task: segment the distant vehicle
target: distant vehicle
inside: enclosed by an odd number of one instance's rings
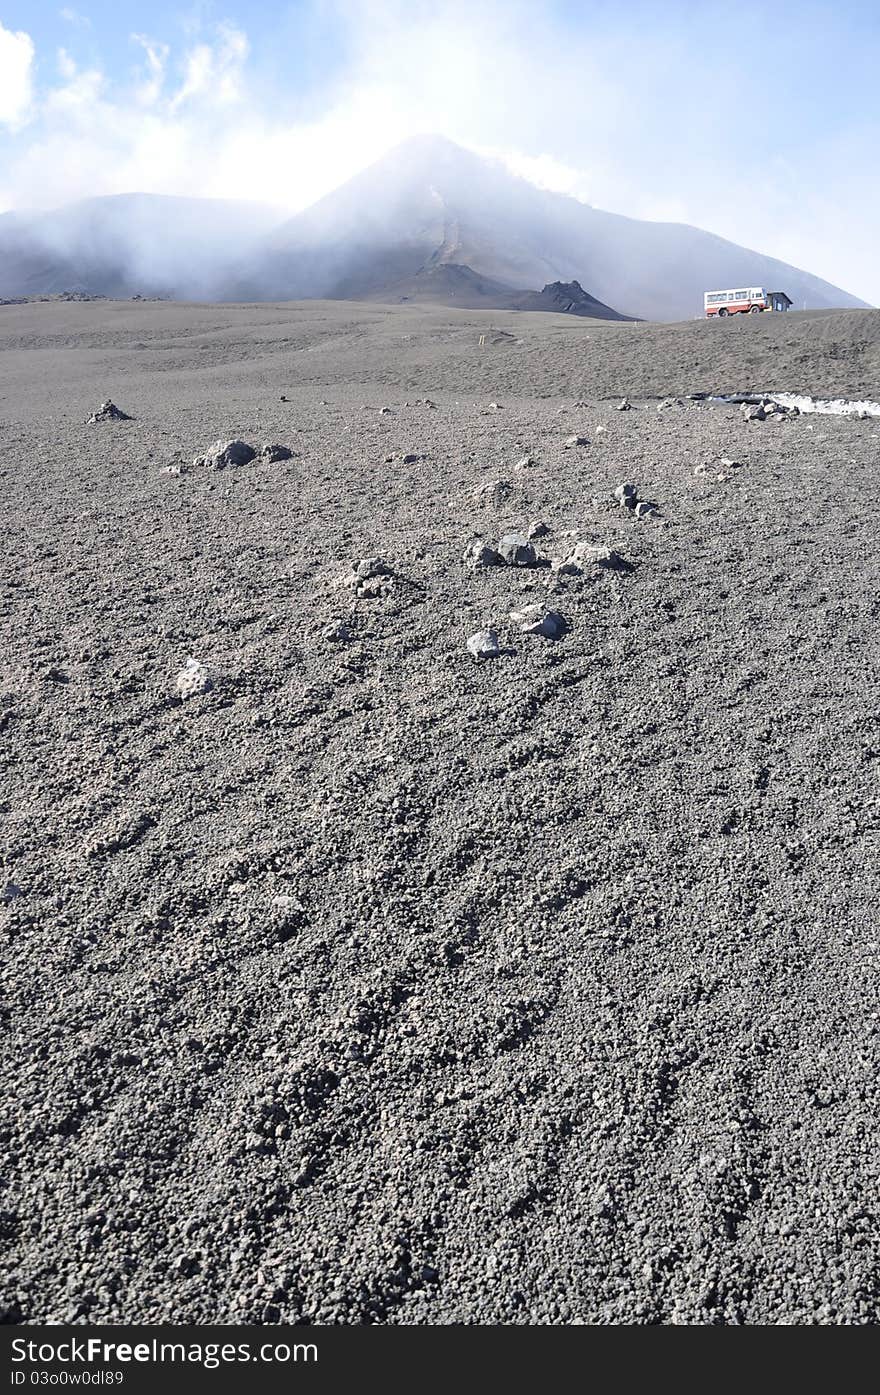
[[[704,308],[707,317],[717,316],[722,317],[737,313],[759,313],[767,310],[776,311],[787,311],[793,302],[783,291],[766,291],[760,287],[743,289],[712,291],[706,292],[704,296]]]

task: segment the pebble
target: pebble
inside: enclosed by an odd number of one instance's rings
[[[635,486],[629,483],[624,483],[617,486],[614,491],[614,496],[622,506],[631,509],[635,509],[637,504],[637,491]]]
[[[635,504],[635,511],[636,517],[642,518],[657,513],[655,508],[649,501],[641,501]]]
[[[287,447],[282,445],[269,443],[264,443],[261,449],[260,454],[261,458],[268,463],[275,463],[293,458],[293,452]]]
[[[527,538],[531,541],[536,538],[544,537],[550,533],[550,529],[548,525],[542,521],[536,521],[529,526]]]
[[[337,623],[326,626],[321,632],[324,639],[334,642],[344,642],[350,639],[351,635],[347,626],[343,623]]]
[[[501,654],[497,633],[491,629],[478,631],[470,636],[467,642],[467,649],[477,659],[488,659],[497,657]]]
[[[564,448],[568,449],[578,447],[582,447],[590,444],[587,437],[580,435],[574,434],[565,439]]]
[[[616,409],[621,412],[632,410],[632,405],[628,398],[624,397]]]
[[[176,685],[179,696],[184,700],[211,691],[212,683],[206,668],[196,659],[189,657],[176,679]]]
[[[23,895],[21,888],[11,881],[6,883],[0,896],[0,901],[7,904]]]
[[[530,455],[524,455],[516,462],[515,469],[519,471],[533,467],[536,462]]]

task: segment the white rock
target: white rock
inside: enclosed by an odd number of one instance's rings
[[[179,696],[185,700],[210,691],[213,686],[207,670],[200,662],[193,657],[189,657],[176,679],[176,685]]]
[[[477,659],[488,659],[500,656],[500,648],[497,633],[491,629],[479,631],[470,636],[467,642],[467,647],[470,653]]]

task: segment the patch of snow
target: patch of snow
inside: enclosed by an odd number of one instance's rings
[[[880,417],[880,402],[865,400],[856,401],[841,399],[817,399],[810,396],[786,393],[768,394],[769,399],[785,407],[797,407],[801,413],[814,413],[841,416],[854,415],[858,417]]]

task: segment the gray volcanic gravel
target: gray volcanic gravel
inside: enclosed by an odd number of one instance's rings
[[[7,1322],[864,1324],[878,1321],[878,965],[880,422],[805,416],[746,423],[738,407],[688,401],[692,391],[775,391],[878,396],[880,312],[755,317],[743,324],[620,325],[542,316],[332,304],[223,307],[103,303],[6,306],[0,312],[0,476],[4,545],[0,697],[3,971],[0,1302]],[[539,566],[472,565],[468,548],[531,532]],[[215,442],[244,441],[257,456],[221,472],[192,464]],[[522,632],[516,614],[564,616],[558,639]],[[614,497],[623,479],[657,510],[639,518]],[[496,631],[500,655],[476,662],[466,641]],[[85,420],[110,395],[131,420]]]

